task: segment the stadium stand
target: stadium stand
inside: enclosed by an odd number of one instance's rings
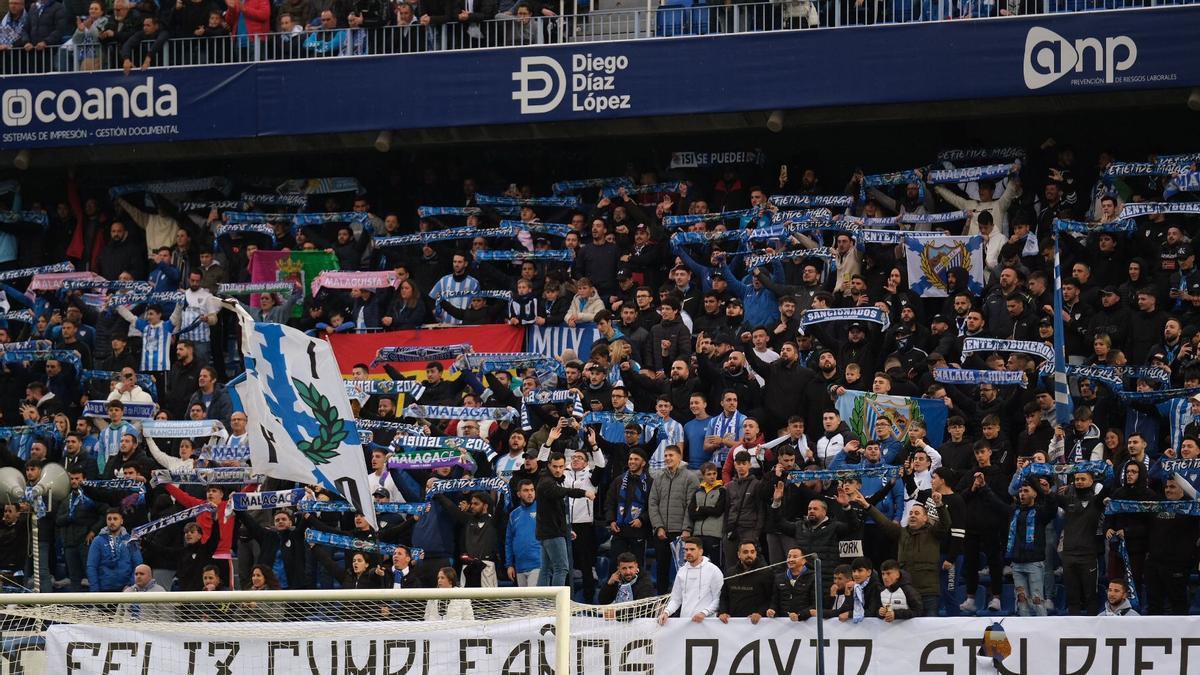
[[[573,583],[586,604],[670,593],[677,560],[690,536],[731,580],[719,594],[719,615],[915,616],[1190,613],[1197,560],[1196,486],[1200,472],[1200,284],[1195,265],[1197,155],[1087,156],[1049,139],[1031,147],[947,147],[935,157],[907,157],[911,170],[852,174],[842,190],[807,164],[767,173],[755,153],[740,152],[586,179],[572,173],[535,187],[502,179],[409,187],[416,213],[382,211],[356,178],[301,179],[272,184],[244,178],[174,177],[126,185],[70,174],[60,198],[26,203],[20,181],[6,182],[0,236],[3,324],[0,330],[0,462],[20,484],[0,523],[0,568],[7,590],[43,590],[177,589],[435,586],[441,568],[452,566],[467,585]],[[247,466],[247,409],[232,384],[244,367],[233,297],[256,321],[285,323],[330,342],[362,429],[378,528],[327,489],[276,479],[206,488],[185,479],[191,469]],[[839,584],[823,599],[795,591],[791,581],[809,571],[793,549],[819,554]],[[48,461],[66,468],[71,489],[43,513],[22,489],[39,483]],[[415,564],[372,553],[353,569],[343,554],[355,539],[423,551]],[[235,507],[231,491],[277,493],[285,509]],[[420,435],[449,455],[436,462],[413,459]],[[461,478],[499,478],[472,492],[444,492]],[[40,570],[32,569],[30,530],[37,517]]]

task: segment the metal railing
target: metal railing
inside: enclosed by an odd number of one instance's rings
[[[1200,0],[780,0],[736,5],[729,0],[707,4],[693,0],[648,1],[645,7],[594,11],[560,0],[559,11],[537,17],[502,15],[481,22],[320,30],[225,37],[184,37],[168,39],[156,50],[150,40],[128,54],[116,40],[98,41],[89,37],[68,38],[66,44],[35,49],[15,47],[0,51],[0,75],[60,72],[121,70],[128,56],[133,68],[182,66],[429,52],[437,51],[655,38],[690,35],[727,34],[968,19],[1193,4]]]

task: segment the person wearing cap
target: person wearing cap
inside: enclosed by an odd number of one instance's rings
[[[618,269],[616,277],[617,283],[617,287],[613,293],[608,297],[607,305],[615,311],[626,304],[633,304],[635,301],[636,283],[631,270],[627,267],[623,267]]]
[[[848,327],[846,340],[840,343],[838,351],[837,362],[843,367],[851,363],[856,363],[865,372],[873,371],[875,364],[875,355],[874,350],[868,340],[868,330],[866,324],[860,321],[851,321]]]
[[[1087,326],[1087,334],[1091,336],[1093,342],[1103,336],[1109,341],[1107,347],[1123,348],[1129,334],[1132,315],[1121,289],[1110,287],[1106,287],[1101,291],[1100,304],[1089,320]],[[1136,290],[1129,289],[1130,294],[1136,303]]]
[[[653,480],[647,469],[649,455],[645,448],[634,444],[629,450],[626,462],[627,470],[614,478],[609,488],[605,505],[605,514],[612,534],[610,555],[614,569],[618,555],[627,551],[632,552],[638,559],[639,565],[644,567],[646,544],[651,531],[649,500]]]

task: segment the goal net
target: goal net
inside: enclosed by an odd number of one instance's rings
[[[601,607],[571,603],[567,588],[432,589],[321,591],[251,591],[186,593],[7,594],[0,597],[0,675],[52,673],[66,675],[248,675],[304,673],[308,675],[579,674],[653,671],[654,644],[648,627],[666,602],[666,597]]]

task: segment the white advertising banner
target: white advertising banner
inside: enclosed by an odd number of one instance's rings
[[[106,627],[60,624],[49,627],[47,641],[48,672],[67,675],[112,673],[158,675],[282,675],[286,674],[435,675],[546,675],[552,672],[554,635],[552,627],[530,619],[510,623],[457,625],[441,630],[428,623],[388,621],[373,622],[264,624],[250,623],[197,624],[194,631],[162,633]],[[873,618],[857,624],[825,621],[825,672],[830,675],[876,675],[1005,673],[1075,675],[1193,675],[1200,672],[1200,617],[1155,617],[1009,618],[1002,624],[1012,650],[999,670],[977,654],[990,618],[916,619],[888,624]],[[572,619],[572,663],[577,675],[653,674],[672,675],[792,675],[816,673],[816,624],[812,621],[797,623],[782,619],[764,619],[752,626],[747,619],[733,619],[726,625],[714,618],[700,623],[674,618],[664,627],[649,619],[622,622],[580,618]],[[334,629],[341,638],[305,637]]]

